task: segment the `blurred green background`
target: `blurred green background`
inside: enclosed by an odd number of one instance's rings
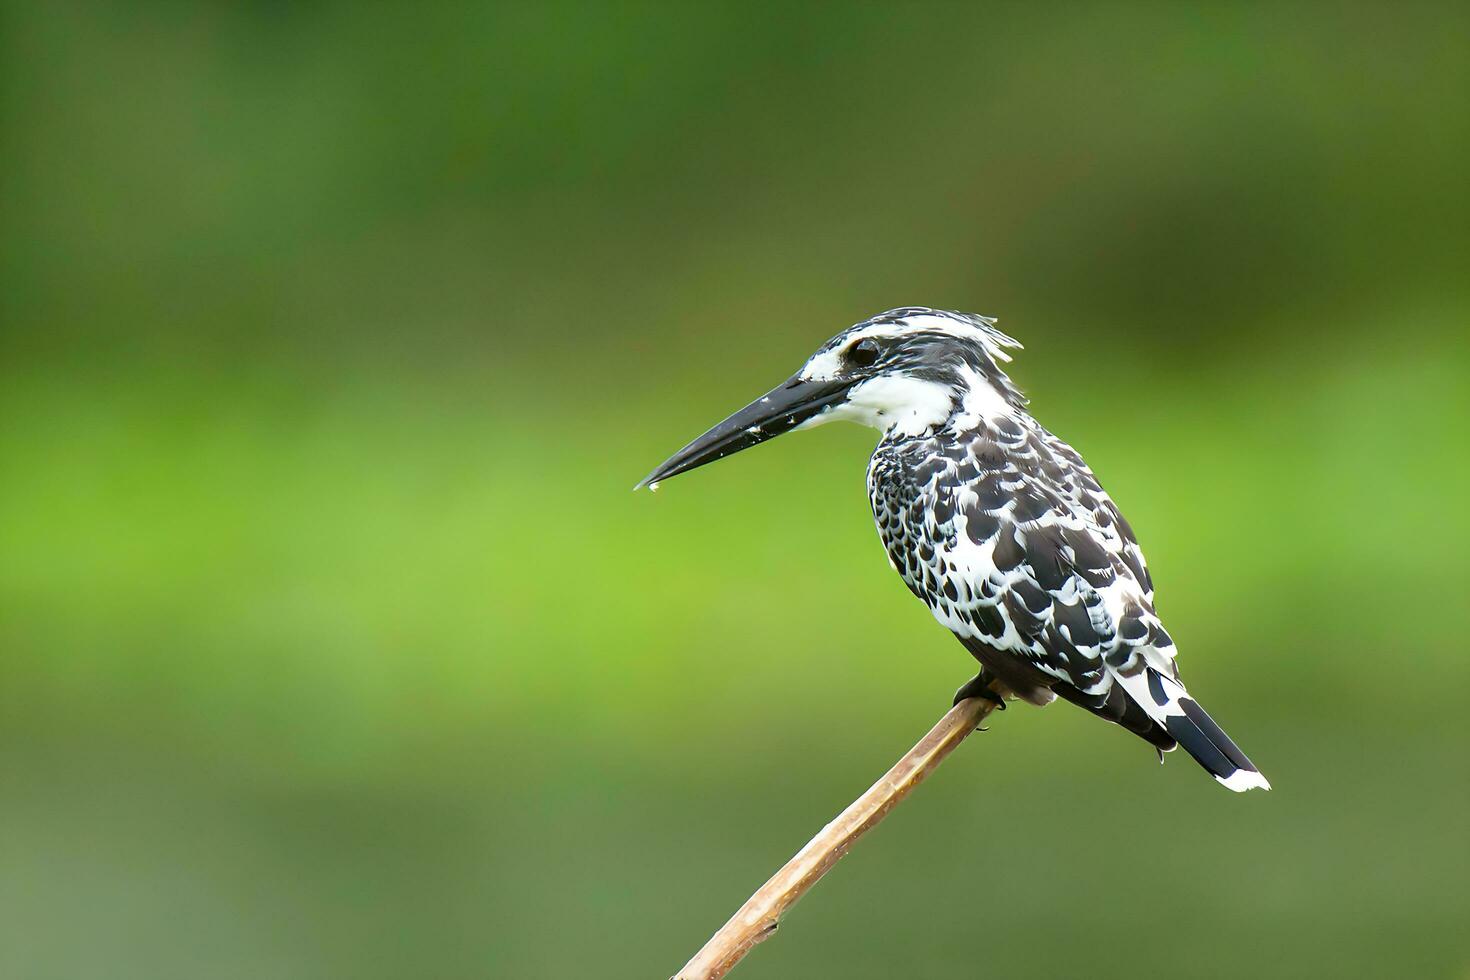
[[[1066,706],[999,715],[812,894],[738,977],[1470,977],[1468,596],[1470,7],[1446,5],[366,5],[278,2],[6,5],[0,34],[0,976],[22,978],[667,977],[762,880],[929,727],[974,665],[886,567],[862,490],[872,432],[840,425],[798,435],[640,495],[628,490],[656,461],[793,370],[822,339],[878,310],[912,303],[988,312],[1028,345],[1013,369],[1044,423],[1082,450],[1140,532],[1191,687],[1270,775],[1275,792],[1232,796],[1178,755],[1160,770],[1147,746]]]

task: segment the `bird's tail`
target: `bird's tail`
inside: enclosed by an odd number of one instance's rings
[[[1254,788],[1270,789],[1269,782],[1234,742],[1190,695],[1182,685],[1150,666],[1130,677],[1114,674],[1115,679],[1181,747],[1220,783],[1232,791],[1241,792]]]

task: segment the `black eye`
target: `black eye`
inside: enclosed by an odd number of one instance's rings
[[[870,367],[877,362],[881,352],[881,348],[877,341],[870,339],[865,339],[851,346],[846,353],[846,359],[849,365],[860,368]]]

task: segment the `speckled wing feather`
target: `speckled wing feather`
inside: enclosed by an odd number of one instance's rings
[[[1177,682],[1173,644],[1152,608],[1153,590],[1145,562],[1131,529],[1078,453],[1026,416],[998,415],[952,436],[897,439],[881,444],[869,470],[869,488],[879,532],[893,564],[908,585],[987,667],[1020,697],[1043,704],[1056,693],[1138,733],[1165,749],[1175,741],[1120,685],[1121,678],[1139,676],[1146,686],[1148,671]]]

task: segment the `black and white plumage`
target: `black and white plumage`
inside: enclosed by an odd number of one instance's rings
[[[1153,583],[1132,529],[1077,452],[1037,423],[1002,366],[1020,345],[983,316],[915,307],[891,310],[844,330],[821,347],[791,379],[687,445],[639,485],[649,485],[795,429],[844,418],[871,425],[884,433],[868,467],[868,490],[877,527],[891,563],[909,588],[981,663],[981,674],[956,696],[1017,697],[1040,706],[1060,696],[1148,740],[1162,753],[1180,745],[1223,785],[1235,791],[1270,787],[1260,772],[1189,694],[1178,677],[1174,644],[1155,612]]]

